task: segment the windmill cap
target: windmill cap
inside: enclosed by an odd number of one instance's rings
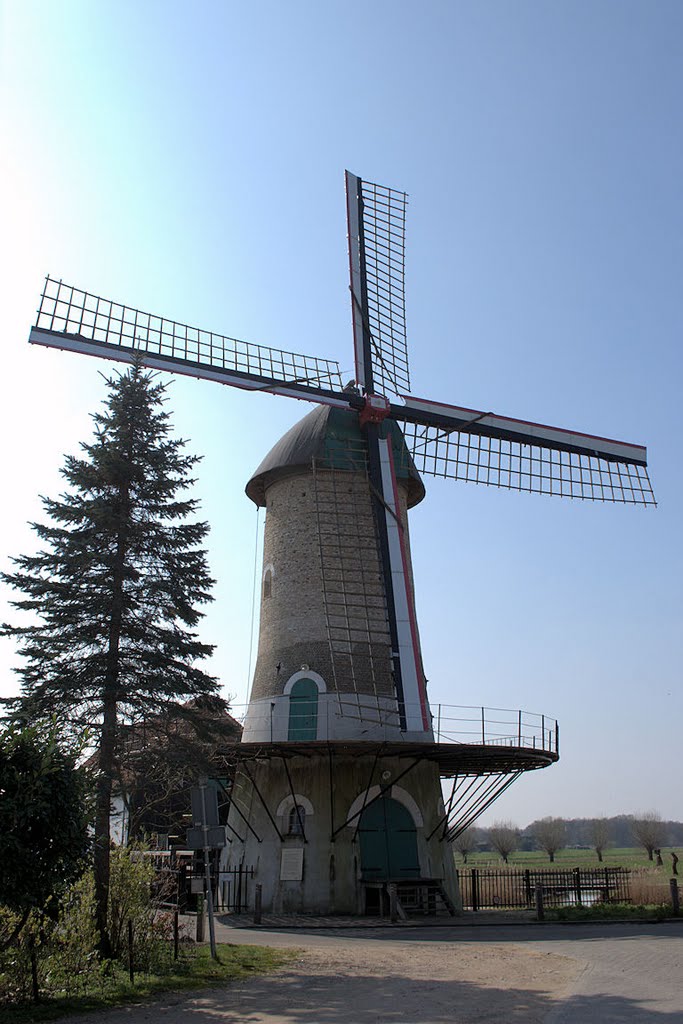
[[[358,412],[326,405],[320,405],[287,431],[263,460],[247,484],[245,493],[257,506],[266,507],[265,493],[269,485],[276,480],[310,469],[313,458],[321,468],[345,471],[365,471],[366,465],[365,439],[360,427]],[[386,419],[383,426],[391,435],[396,476],[407,486],[409,508],[419,503],[425,496],[425,488],[414,464],[399,427],[392,420]]]

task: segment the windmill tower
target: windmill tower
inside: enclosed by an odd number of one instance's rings
[[[347,208],[356,380],[343,388],[336,363],[245,343],[127,308],[47,278],[31,342],[125,361],[141,350],[148,366],[318,403],[316,408],[277,443],[246,486],[249,498],[266,510],[259,649],[228,824],[224,868],[249,866],[262,887],[264,908],[278,911],[355,912],[381,907],[388,887],[395,883],[402,899],[452,907],[458,898],[449,843],[523,771],[545,767],[559,758],[556,722],[517,711],[503,724],[483,708],[460,714],[429,708],[416,619],[407,512],[425,496],[421,475],[429,474],[514,489],[603,501],[654,504],[643,447],[424,399],[410,395],[404,300],[405,195],[346,174]],[[451,793],[444,806],[440,779],[451,779]]]

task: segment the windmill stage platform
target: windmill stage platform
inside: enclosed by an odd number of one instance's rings
[[[334,739],[291,740],[273,713],[277,705],[270,702],[270,735],[262,741],[244,740],[225,756],[249,775],[253,786],[258,787],[255,773],[248,767],[275,761],[285,766],[293,807],[296,796],[291,784],[292,774],[287,766],[313,764],[328,778],[330,813],[329,831],[331,840],[343,829],[358,824],[356,820],[373,802],[391,795],[392,788],[425,761],[435,767],[448,795],[432,833],[442,841],[451,842],[468,827],[523,773],[548,767],[559,760],[559,726],[556,720],[545,715],[496,708],[435,705],[433,709],[432,741],[411,741],[395,727],[396,712],[382,723],[386,735],[361,739],[363,718],[360,713],[340,715],[338,702],[334,700],[327,704],[328,713],[351,720],[350,737],[340,739],[334,726],[328,729]],[[359,807],[339,821],[334,811],[333,783],[338,772],[344,772],[344,764],[363,761],[367,768],[367,780]],[[375,785],[378,765],[393,762],[397,769],[386,784]],[[381,725],[379,714],[369,720],[364,704],[366,732]],[[242,709],[233,708],[233,713],[244,722],[254,705],[249,705]],[[268,794],[262,793],[259,800],[265,805]]]
[[[466,775],[489,775],[546,768],[560,758],[558,752],[503,744],[449,743],[421,743],[381,741],[377,742],[347,741],[312,741],[306,744],[287,742],[268,744],[242,743],[237,752],[240,760],[257,760],[265,758],[317,757],[324,756],[357,757],[371,755],[378,758],[391,757],[432,761],[438,765],[440,776],[445,779]]]

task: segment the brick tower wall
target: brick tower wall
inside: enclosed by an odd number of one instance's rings
[[[288,679],[305,666],[325,679],[327,691],[355,692],[392,697],[395,693],[391,671],[389,631],[370,492],[366,475],[356,472],[309,469],[274,481],[266,488],[266,511],[258,652],[250,701],[281,695]],[[399,480],[399,504],[408,553],[407,490]]]

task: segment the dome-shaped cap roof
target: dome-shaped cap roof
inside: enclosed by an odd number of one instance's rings
[[[283,435],[263,460],[245,488],[247,495],[257,506],[265,507],[265,490],[275,480],[310,468],[313,458],[323,468],[356,471],[365,470],[366,458],[365,437],[360,427],[358,412],[327,405],[319,405]],[[382,426],[391,434],[395,470],[398,478],[406,482],[408,489],[408,507],[414,506],[425,497],[425,489],[399,428],[395,422],[387,419]]]

